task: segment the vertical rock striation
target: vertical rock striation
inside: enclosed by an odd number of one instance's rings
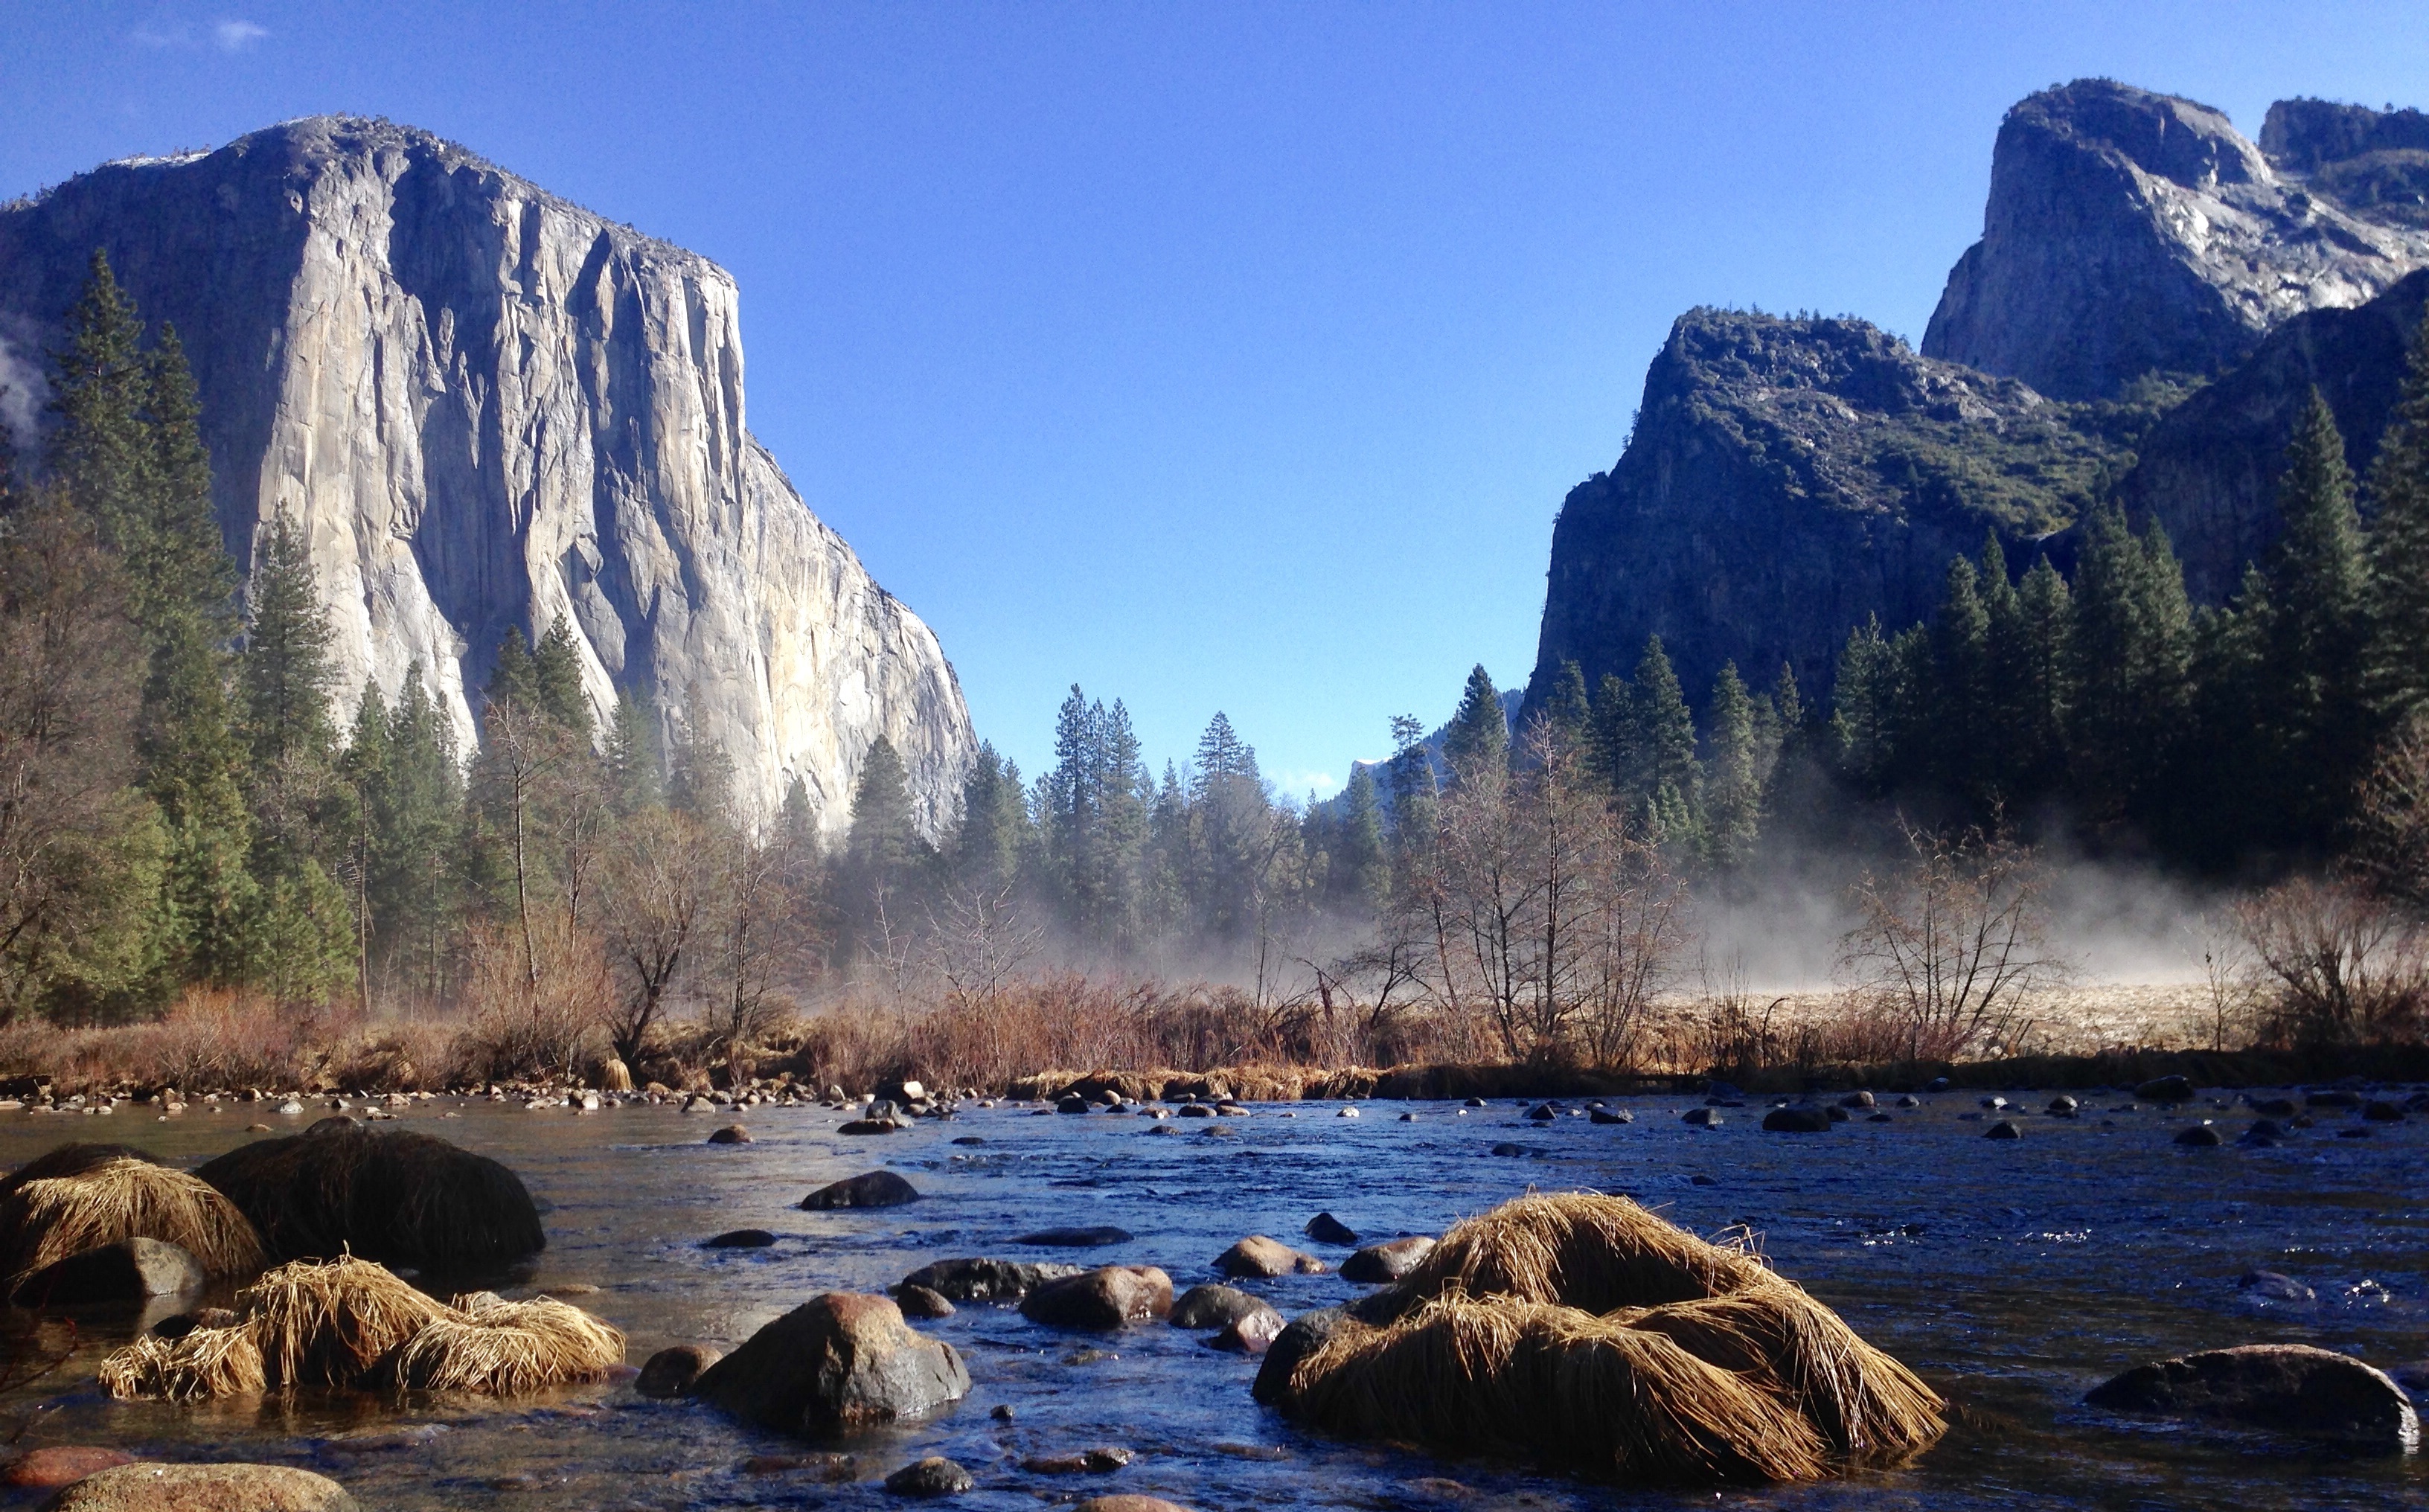
[[[2429,260],[2429,219],[2420,215],[2417,145],[2405,117],[2313,102],[2284,102],[2272,109],[2264,155],[2212,107],[2105,80],[2086,80],[2034,94],[2012,108],[1998,133],[1983,236],[1956,264],[1922,344],[1923,353],[2017,378],[2057,399],[2114,397],[2145,372],[2209,377],[2247,354],[2269,331],[2304,310],[2357,306]]]
[[[830,834],[843,827],[863,753],[884,734],[905,763],[923,830],[949,823],[974,741],[956,679],[930,628],[872,581],[849,547],[809,511],[781,468],[747,430],[735,284],[710,260],[604,221],[426,133],[381,122],[321,116],[259,131],[213,153],[115,162],[0,211],[0,337],[23,363],[49,340],[100,246],[148,319],[175,322],[197,371],[222,526],[240,564],[281,511],[304,528],[336,629],[346,708],[368,679],[392,698],[419,662],[470,749],[479,691],[509,627],[534,635],[563,614],[577,632],[587,689],[603,717],[620,695],[645,695],[666,724],[724,744],[744,799],[769,813],[798,777]]]

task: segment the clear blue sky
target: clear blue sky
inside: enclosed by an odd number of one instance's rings
[[[716,257],[741,284],[752,426],[882,581],[937,628],[983,732],[1035,773],[1066,685],[1128,699],[1154,763],[1183,756],[1220,707],[1288,787],[1329,786],[1383,746],[1390,714],[1444,717],[1474,661],[1507,684],[1531,666],[1552,517],[1568,486],[1616,459],[1649,360],[1676,314],[1698,302],[1857,313],[1917,339],[1951,262],[1977,232],[1993,134],[2007,106],[2045,84],[2096,74],[2207,100],[2254,134],[2269,101],[2290,94],[2429,105],[2429,16],[2414,4],[1525,5],[1347,4],[402,5],[0,3],[0,196],[38,188],[118,155],[214,144],[281,119],[329,110],[382,114],[438,131],[587,206]]]

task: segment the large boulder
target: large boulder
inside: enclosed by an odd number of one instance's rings
[[[667,1347],[653,1355],[641,1368],[634,1385],[639,1394],[654,1398],[671,1398],[688,1394],[702,1375],[723,1356],[714,1346],[685,1344]]]
[[[504,1165],[431,1136],[410,1131],[338,1126],[244,1144],[199,1167],[194,1174],[232,1200],[251,1220],[273,1260],[333,1258],[343,1255],[444,1274],[492,1270],[543,1248],[547,1241],[533,1200],[519,1177]]]
[[[901,1206],[918,1200],[920,1194],[906,1178],[892,1171],[877,1170],[835,1181],[807,1195],[798,1206],[803,1210],[824,1210]]]
[[[1823,1109],[1807,1107],[1788,1107],[1772,1109],[1763,1119],[1761,1126],[1765,1131],[1809,1133],[1828,1131],[1833,1124],[1828,1112]]]
[[[1169,1274],[1152,1266],[1108,1266],[1044,1284],[1029,1293],[1021,1306],[1022,1316],[1049,1326],[1108,1332],[1169,1314],[1174,1301]]]
[[[1057,1262],[1016,1262],[972,1257],[936,1261],[917,1270],[904,1278],[901,1287],[923,1287],[950,1301],[1017,1302],[1039,1285],[1082,1274],[1083,1268]]]
[[[10,1300],[22,1307],[142,1300],[200,1290],[208,1279],[201,1263],[183,1246],[140,1236],[103,1245],[60,1259],[29,1276],[13,1290]]]
[[[68,1486],[44,1504],[45,1512],[357,1512],[357,1502],[337,1482],[301,1469],[248,1464],[174,1464],[136,1463],[101,1471]]]
[[[1322,1260],[1305,1252],[1295,1250],[1263,1235],[1253,1235],[1237,1241],[1214,1260],[1214,1267],[1221,1274],[1234,1277],[1275,1277],[1290,1274],[1323,1274],[1330,1269]]]
[[[2387,1374],[2349,1356],[2303,1344],[2256,1344],[2198,1353],[2139,1366],[2106,1382],[2087,1395],[2089,1405],[2125,1412],[2213,1419],[2293,1434],[2346,1439],[2394,1452],[2412,1453],[2421,1443],[2418,1416],[2403,1389]]]
[[[1429,1254],[1435,1246],[1436,1241],[1427,1236],[1408,1236],[1362,1248],[1343,1262],[1340,1273],[1344,1279],[1363,1284],[1382,1284],[1397,1281]]]
[[[1025,1246],[1076,1248],[1094,1247],[1129,1242],[1134,1238],[1130,1232],[1117,1226],[1106,1225],[1059,1226],[1034,1231],[1016,1238],[1012,1242]]]
[[[702,1372],[692,1393],[768,1429],[814,1436],[848,1432],[926,1414],[965,1396],[971,1385],[966,1366],[950,1345],[928,1339],[907,1326],[895,1302],[882,1295],[825,1292],[759,1329],[747,1342]]]
[[[1192,1287],[1174,1303],[1167,1317],[1172,1325],[1186,1329],[1215,1329],[1270,1307],[1266,1302],[1247,1292],[1223,1285],[1206,1284]]]
[[[1304,1313],[1291,1320],[1268,1347],[1252,1386],[1252,1396],[1261,1405],[1282,1406],[1290,1393],[1291,1378],[1298,1364],[1317,1353],[1348,1318],[1342,1308],[1330,1307]]]

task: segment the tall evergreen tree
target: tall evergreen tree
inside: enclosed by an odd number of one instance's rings
[[[2138,538],[2115,508],[2103,508],[2088,520],[2074,588],[2073,684],[2075,693],[2070,739],[2077,797],[2094,822],[2142,821],[2153,813],[2160,777],[2178,758],[2190,715],[2192,621],[2180,567],[2156,521]]]
[[[2371,580],[2342,440],[2326,403],[2315,390],[2288,451],[2278,501],[2284,527],[2266,568],[2272,607],[2267,634],[2267,691],[2284,761],[2279,790],[2306,845],[2317,846],[2329,843],[2374,747],[2377,725],[2366,698],[2365,661],[2371,644]]]
[[[532,696],[550,717],[570,733],[578,748],[587,750],[593,745],[595,722],[582,679],[580,654],[570,620],[560,612],[532,652],[530,664]]]
[[[638,812],[664,802],[664,761],[658,748],[657,728],[646,692],[637,688],[623,691],[618,698],[610,723],[604,756],[608,777],[619,807],[625,813]],[[792,785],[801,788],[801,807],[805,816],[809,806],[806,789],[796,776]]]
[[[1389,860],[1378,788],[1371,765],[1354,764],[1341,798],[1339,830],[1329,854],[1332,882],[1329,890],[1337,899],[1380,906],[1389,887]]]
[[[1563,662],[1542,715],[1564,738],[1582,750],[1591,748],[1593,741],[1593,710],[1580,666],[1573,658]]]
[[[1659,635],[1649,637],[1631,682],[1628,740],[1632,758],[1633,791],[1644,817],[1661,835],[1676,843],[1694,844],[1695,816],[1701,805],[1701,770],[1696,758],[1696,734],[1694,720]]]
[[[1710,781],[1706,783],[1703,838],[1709,859],[1726,869],[1743,865],[1751,856],[1759,834],[1763,781],[1754,702],[1732,663],[1726,663],[1715,682],[1709,713],[1710,761]]]
[[[1018,767],[1000,755],[990,742],[983,744],[964,781],[961,821],[954,834],[952,853],[953,870],[958,878],[988,890],[1000,889],[1016,879],[1029,841],[1030,829]]]
[[[139,576],[146,498],[156,459],[154,442],[145,417],[153,385],[153,372],[140,349],[141,321],[132,303],[119,288],[105,254],[97,248],[90,258],[87,281],[66,317],[67,340],[51,353],[51,398],[47,407],[59,420],[49,438],[45,461],[50,475],[97,524],[102,543],[119,553],[133,579]],[[131,580],[132,612],[148,635],[157,637],[155,606],[143,601],[153,585]]]
[[[1454,781],[1481,781],[1507,771],[1510,733],[1500,697],[1485,668],[1479,663],[1469,674],[1461,699],[1443,739],[1443,752]]]
[[[2044,556],[2034,563],[2004,611],[1992,622],[1992,675],[1998,708],[1995,729],[2002,752],[2002,789],[2009,800],[2029,804],[2055,795],[2064,781],[2067,722],[2073,699],[2073,667],[2068,651],[2073,631],[2073,602],[2066,581]]]
[[[1395,751],[1387,766],[1392,800],[1391,838],[1396,852],[1402,857],[1427,849],[1434,838],[1439,817],[1439,794],[1431,756],[1423,743],[1424,722],[1413,715],[1393,715],[1389,725]]]
[[[2429,310],[2413,339],[2403,390],[2370,470],[2368,490],[2373,512],[2370,539],[2371,643],[2368,667],[2372,700],[2383,719],[2394,719],[2429,705]]]
[[[1978,814],[1996,801],[1995,750],[1984,737],[1992,729],[1991,606],[1980,590],[1986,575],[1960,556],[1946,568],[1942,600],[1928,628],[1929,661],[1921,713],[1925,781],[1941,791],[1965,800]],[[1996,584],[2004,592],[2007,583],[2003,565],[1996,569]]]
[[[335,743],[328,703],[338,672],[332,661],[334,636],[322,604],[306,539],[283,512],[274,520],[252,584],[243,650],[239,662],[246,736],[254,771],[269,776],[324,758]]]

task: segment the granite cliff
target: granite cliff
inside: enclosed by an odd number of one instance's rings
[[[1922,343],[1923,353],[2015,378],[2058,399],[2113,398],[2147,372],[2210,377],[2248,355],[2270,331],[2306,310],[2358,306],[2429,260],[2429,124],[2416,111],[2382,112],[2307,100],[2273,105],[2256,147],[2210,107],[2104,80],[2086,80],[2037,93],[2011,108],[1997,136],[1982,238],[1956,263]]]
[[[1723,663],[1733,660],[1751,682],[1765,686],[1785,660],[1809,698],[1826,689],[1847,629],[1874,614],[1894,628],[1919,618],[1938,600],[1950,557],[1978,552],[1988,533],[1997,533],[2020,566],[2037,540],[2072,523],[2098,492],[2106,470],[2123,468],[2153,410],[2126,404],[2055,403],[2019,383],[1916,354],[1896,337],[1858,320],[1793,320],[1705,309],[1681,317],[1649,370],[1634,432],[1618,464],[1572,489],[1558,516],[1530,704],[1545,696],[1563,661],[1577,660],[1592,686],[1607,672],[1629,673],[1648,634],[1661,634],[1691,701],[1700,706]]]
[[[148,320],[176,325],[199,379],[221,525],[240,565],[282,511],[304,529],[337,632],[344,710],[368,678],[391,697],[418,661],[471,748],[479,690],[510,627],[532,636],[563,614],[576,630],[588,695],[603,716],[620,695],[645,694],[663,721],[724,744],[744,798],[769,812],[798,777],[830,834],[845,823],[861,757],[882,733],[903,757],[924,829],[949,821],[975,740],[955,677],[930,628],[874,583],[846,543],[815,517],[747,426],[737,292],[731,276],[706,258],[605,221],[429,134],[383,122],[324,116],[283,123],[208,153],[114,162],[0,211],[0,337],[16,354],[19,382],[77,290],[91,249],[101,247]]]

